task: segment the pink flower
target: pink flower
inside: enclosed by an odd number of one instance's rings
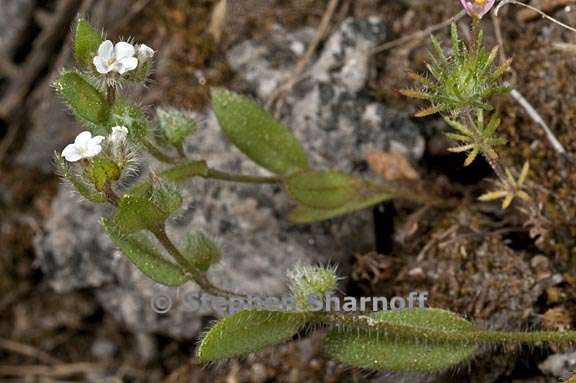
[[[495,3],[495,0],[460,0],[467,13],[471,16],[481,18],[491,10]]]

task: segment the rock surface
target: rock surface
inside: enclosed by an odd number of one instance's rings
[[[195,180],[186,187],[185,205],[180,215],[171,220],[169,234],[176,240],[193,228],[201,229],[219,240],[225,252],[224,263],[212,271],[212,278],[225,286],[252,294],[277,295],[286,292],[285,271],[296,263],[334,262],[344,267],[353,253],[373,250],[374,242],[370,210],[320,224],[299,226],[288,223],[285,218],[292,205],[279,187],[237,185],[211,181]],[[370,75],[369,50],[386,38],[385,24],[380,18],[349,19],[331,36],[324,49],[286,100],[282,112],[283,119],[308,150],[314,166],[365,172],[364,158],[370,150],[402,150],[414,161],[422,155],[424,144],[417,127],[406,117],[372,101],[364,89]],[[152,283],[115,250],[99,226],[99,218],[107,208],[93,207],[75,197],[62,187],[52,206],[53,212],[45,227],[45,234],[37,238],[38,260],[52,287],[60,291],[82,288],[95,288],[97,296],[104,307],[135,332],[161,332],[176,338],[188,338],[196,335],[211,312],[189,312],[185,300],[198,289],[192,284],[181,289],[167,289]],[[269,96],[272,89],[286,79],[311,37],[310,29],[292,33],[277,33],[272,40],[277,47],[265,47],[254,41],[247,42],[230,51],[228,58],[239,78],[262,98]],[[225,140],[212,114],[198,117],[203,124],[186,149],[194,157],[207,158],[212,167],[233,172],[265,174]],[[283,50],[281,66],[273,67],[269,57]],[[145,166],[158,167],[144,160]]]

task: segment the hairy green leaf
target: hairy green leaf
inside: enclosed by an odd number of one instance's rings
[[[393,198],[392,194],[385,191],[369,195],[359,196],[354,200],[334,209],[316,209],[301,205],[297,207],[290,213],[289,218],[292,222],[299,223],[310,223],[329,219],[373,206]]]
[[[202,271],[206,272],[212,264],[217,263],[222,257],[222,251],[215,242],[210,239],[207,235],[200,231],[195,231],[188,234],[184,240],[183,249],[183,255],[197,268]]]
[[[125,126],[128,130],[130,136],[136,138],[141,138],[147,135],[148,129],[148,122],[144,113],[141,107],[130,103],[124,100],[117,100],[112,107],[110,113],[110,119],[107,126],[111,129],[114,126]]]
[[[104,193],[102,193],[94,189],[94,186],[87,183],[84,179],[77,175],[71,170],[69,166],[59,154],[55,154],[55,161],[58,173],[68,181],[74,188],[74,189],[90,202],[99,203],[104,203],[108,201]]]
[[[65,71],[61,73],[59,77],[53,82],[53,86],[57,92],[61,95],[66,103],[70,108],[78,117],[94,124],[100,124],[105,122],[108,118],[109,108],[103,96],[98,89],[97,89],[80,74],[76,72]]]
[[[258,351],[264,348],[290,339],[306,324],[307,316],[303,313],[297,313],[266,311],[240,311],[217,322],[204,336],[197,350],[197,355],[200,361],[206,362],[219,360],[244,355]]]
[[[163,109],[159,108],[156,112],[157,116],[157,120],[158,140],[165,145],[167,143],[176,147],[181,147],[186,139],[196,131],[197,126],[192,114],[188,112],[170,108],[168,109]]]
[[[179,286],[185,283],[189,280],[183,271],[175,264],[165,259],[152,242],[143,233],[127,234],[120,229],[109,219],[103,218],[101,222],[106,232],[116,246],[121,250],[123,254],[129,258],[136,267],[151,279],[158,283],[168,286]]]
[[[285,183],[287,191],[296,201],[305,206],[315,209],[336,209],[354,200],[357,194],[362,192],[364,184],[362,180],[344,173],[335,171],[306,171],[293,174],[286,178]]]
[[[393,371],[414,371],[431,372],[445,369],[467,360],[471,357],[476,347],[475,342],[457,341],[436,341],[420,337],[373,331],[361,330],[347,326],[332,330],[325,340],[324,346],[326,351],[337,360],[356,367]],[[439,309],[410,309],[408,310],[378,312],[369,315],[375,319],[398,325],[413,326],[415,329],[446,332],[477,332],[476,326],[452,312]]]
[[[200,176],[206,176],[208,173],[208,167],[206,161],[201,160],[199,161],[191,161],[180,164],[166,169],[161,172],[160,176],[165,179],[174,182],[183,182],[193,177]]]
[[[212,93],[213,108],[220,125],[227,137],[245,154],[259,165],[277,174],[285,175],[299,169],[305,169],[309,167],[306,155],[302,147],[292,133],[272,116],[255,102],[245,97],[224,89],[215,89]]]
[[[100,45],[103,41],[100,33],[85,20],[81,19],[77,22],[74,41],[74,52],[77,62],[85,68],[93,68],[93,59],[96,55]]]
[[[126,194],[121,199],[114,219],[115,223],[121,231],[128,233],[146,229],[150,229],[155,227],[163,222],[168,218],[169,214],[161,209],[149,199],[141,196],[136,195]]]

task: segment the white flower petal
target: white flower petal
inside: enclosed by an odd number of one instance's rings
[[[134,57],[130,57],[132,58],[125,58],[121,60],[119,60],[120,67],[118,71],[121,75],[129,71],[136,69],[138,66],[138,59]]]
[[[81,159],[82,157],[79,152],[75,144],[70,144],[66,146],[62,152],[62,156],[68,161],[71,162],[75,162]]]
[[[98,73],[104,74],[109,73],[112,69],[108,66],[106,61],[101,57],[97,56],[93,58],[93,63],[95,66]]]
[[[87,149],[83,154],[83,157],[86,158],[90,158],[95,156],[99,154],[102,150],[102,146],[100,145],[90,145]]]
[[[86,146],[90,140],[91,140],[92,136],[91,132],[87,131],[83,131],[77,136],[73,144],[79,147],[82,146]]]
[[[111,58],[114,51],[114,47],[113,43],[109,40],[105,40],[99,47],[98,52],[98,56],[100,56],[103,60],[107,60]]]
[[[134,56],[135,52],[135,50],[134,46],[128,43],[124,42],[118,42],[114,48],[115,52],[116,58],[119,62],[120,61],[125,58],[129,58]]]
[[[95,136],[90,140],[89,145],[100,145],[101,143],[105,138],[104,136]]]
[[[137,50],[138,56],[143,59],[149,59],[153,57],[155,53],[155,51],[151,48],[144,44],[139,44]]]

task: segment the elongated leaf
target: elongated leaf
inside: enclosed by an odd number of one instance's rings
[[[373,206],[393,198],[391,194],[384,191],[383,192],[370,195],[357,197],[356,199],[344,205],[334,209],[316,209],[301,205],[296,208],[290,213],[289,218],[292,222],[299,223],[310,223],[329,219]]]
[[[175,264],[165,259],[161,253],[157,250],[152,242],[143,234],[124,234],[111,220],[103,218],[101,222],[106,232],[116,246],[121,250],[123,254],[129,258],[136,267],[151,279],[158,283],[168,286],[179,286],[187,282],[188,278],[180,268]]]
[[[160,173],[161,177],[167,180],[175,182],[183,182],[193,177],[200,176],[206,176],[208,173],[208,167],[206,161],[200,160],[202,161],[191,161],[184,163],[168,168],[164,170]]]
[[[93,68],[93,57],[96,56],[99,46],[103,41],[100,33],[86,21],[81,19],[77,22],[74,41],[74,52],[77,62],[86,68]]]
[[[212,93],[213,108],[220,125],[227,137],[245,154],[259,165],[277,174],[287,174],[296,170],[309,168],[308,162],[304,150],[291,132],[255,102],[245,97],[224,89],[215,89]]]
[[[344,205],[354,199],[356,195],[362,192],[363,185],[363,181],[355,177],[341,172],[331,171],[306,171],[293,174],[286,178],[285,184],[288,192],[296,201],[305,206],[315,209],[335,209]]]
[[[291,338],[306,324],[306,314],[298,313],[267,311],[240,311],[217,322],[204,336],[197,350],[197,356],[203,362],[219,360],[244,355],[261,350],[265,347],[285,341]]]
[[[474,342],[437,341],[373,331],[368,331],[350,328],[332,330],[325,340],[324,346],[326,351],[337,360],[356,367],[393,371],[414,371],[431,372],[448,368],[466,360],[472,356],[476,346]],[[423,330],[432,330],[448,332],[476,332],[475,326],[471,323],[451,312],[438,309],[408,309],[399,311],[388,311],[369,314],[373,318],[395,324],[402,325],[410,325]]]
[[[66,103],[70,108],[78,117],[95,124],[100,124],[105,122],[108,117],[109,108],[102,94],[80,74],[76,72],[63,72],[53,84],[56,91],[62,96]]]

